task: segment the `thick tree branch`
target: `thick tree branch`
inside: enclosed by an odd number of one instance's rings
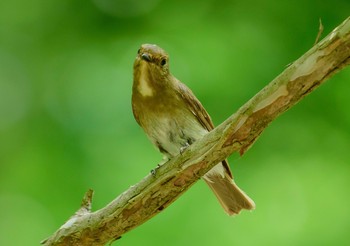
[[[217,163],[226,158],[234,152],[244,153],[254,142],[268,125],[278,116],[294,105],[335,73],[339,71],[350,63],[350,18],[348,18],[324,39],[288,67],[276,78],[244,105],[233,115],[203,138],[192,145],[181,155],[173,159],[158,169],[155,177],[150,174],[138,183],[130,188],[105,207],[95,212],[90,211],[92,191],[88,191],[78,212],[72,217],[48,239],[41,243],[45,245],[104,245],[108,242],[119,238],[128,231],[148,220],[168,206],[174,201]]]

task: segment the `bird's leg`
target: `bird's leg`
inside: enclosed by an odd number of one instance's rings
[[[153,169],[151,171],[152,176],[155,176],[157,171],[162,165],[168,161],[169,161],[169,158],[168,157],[164,155],[162,160],[161,162],[157,164],[157,166]]]
[[[150,171],[153,177],[154,176],[155,176],[157,171],[161,166],[159,163],[156,168],[155,168]]]
[[[180,149],[180,153],[182,156],[183,153],[190,145],[188,142],[186,142],[184,147],[183,145]]]

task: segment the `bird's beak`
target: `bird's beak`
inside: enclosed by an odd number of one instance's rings
[[[141,53],[141,59],[147,61],[147,62],[151,62],[151,56],[148,54],[147,53],[143,53],[142,55]]]

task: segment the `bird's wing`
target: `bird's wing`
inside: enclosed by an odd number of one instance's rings
[[[178,84],[179,88],[179,93],[182,99],[185,101],[186,105],[188,105],[189,109],[199,122],[206,130],[210,131],[214,129],[214,126],[212,121],[209,115],[200,102],[195,96],[191,90],[185,85],[183,83],[179,82]]]
[[[179,88],[178,92],[179,91],[180,95],[189,107],[189,109],[199,122],[206,130],[210,131],[214,129],[214,125],[209,115],[198,99],[197,99],[193,93],[187,86],[180,82],[178,84]],[[228,175],[232,178],[233,178],[233,176],[228,163],[227,160],[223,160],[222,163],[227,172]]]

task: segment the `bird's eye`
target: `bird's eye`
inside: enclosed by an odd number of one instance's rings
[[[165,58],[162,59],[160,64],[162,65],[160,66],[164,66],[166,63],[167,62]]]
[[[140,54],[141,49],[138,49],[137,53]]]

